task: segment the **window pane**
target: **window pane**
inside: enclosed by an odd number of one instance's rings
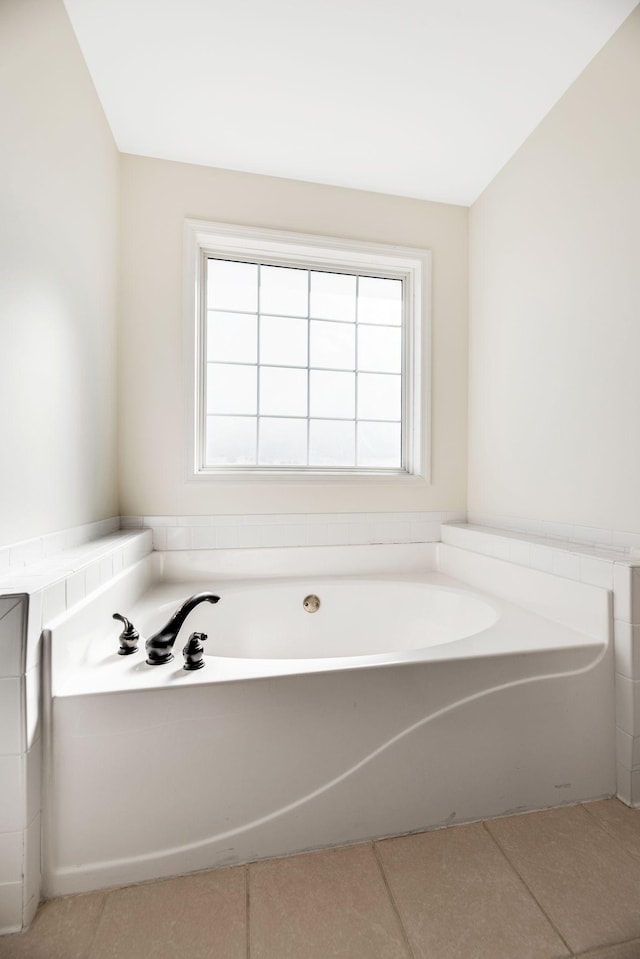
[[[260,312],[273,314],[306,317],[308,313],[308,271],[304,270],[279,267],[263,266],[261,270],[260,281]]]
[[[344,325],[333,322],[311,321],[310,338],[311,359],[310,364],[315,367],[322,367],[334,369],[344,369],[353,370],[355,366],[355,326]]]
[[[261,417],[260,421],[259,442],[259,464],[264,465],[278,465],[287,466],[306,465],[307,459],[307,419],[282,419]]]
[[[329,372],[311,370],[310,375],[310,415],[317,417],[330,417],[351,418],[355,417],[355,373]]]
[[[207,413],[218,413],[255,414],[257,402],[257,370],[256,366],[228,365],[209,363],[207,371]]]
[[[254,264],[240,263],[222,260],[208,259],[207,299],[208,308],[249,312],[257,312],[258,266]]]
[[[346,467],[355,465],[355,423],[330,420],[310,420],[309,461],[309,466]]]
[[[267,316],[260,316],[260,363],[305,366],[307,365],[307,348],[308,326],[306,320],[283,317]]]
[[[399,423],[378,423],[364,422],[358,424],[357,457],[357,465],[362,467],[381,468],[401,468],[401,427]]]
[[[419,259],[373,245],[338,241],[311,247],[303,237],[283,233],[277,252],[266,233],[264,244],[254,231],[211,231],[210,246],[200,246],[206,231],[198,228],[197,297],[199,317],[195,351],[200,362],[196,428],[197,458],[201,464],[265,473],[302,472],[308,467],[339,471],[403,470],[402,463],[422,462],[420,408],[409,432],[403,420],[419,393],[420,377],[404,376],[422,358],[413,356],[413,327],[419,328],[420,318],[413,315],[412,283],[423,284]]]
[[[365,323],[401,325],[402,321],[402,280],[397,280],[372,277],[359,277],[358,307],[358,320]]]
[[[315,318],[328,319],[347,322],[355,322],[356,288],[356,277],[351,275],[320,272],[311,272],[310,289],[310,315]]]
[[[208,360],[215,360],[225,362],[232,362],[255,363],[257,359],[257,318],[255,314],[228,313],[213,311],[209,311],[208,316],[207,347]]]
[[[208,416],[206,424],[206,465],[211,466],[230,465],[256,465],[256,445],[257,419],[253,417]]]
[[[261,415],[286,416],[307,416],[307,374],[306,370],[266,367],[261,369],[260,376],[260,411]]]
[[[402,335],[401,328],[378,327],[360,325],[358,329],[358,369],[373,371],[401,373],[401,355]]]
[[[401,420],[401,379],[400,375],[370,374],[363,373],[358,375],[358,417],[363,419],[396,420]]]

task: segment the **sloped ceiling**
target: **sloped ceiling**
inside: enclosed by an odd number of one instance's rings
[[[471,204],[638,3],[633,0],[274,0],[63,0],[118,145],[123,152],[467,205]]]

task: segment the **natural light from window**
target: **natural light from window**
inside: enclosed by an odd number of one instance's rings
[[[402,469],[403,283],[400,279],[249,263],[208,257],[206,296],[206,467],[285,467]]]
[[[188,479],[200,482],[323,482],[336,483],[429,481],[430,251],[370,242],[187,219],[185,226],[186,413],[188,418]]]

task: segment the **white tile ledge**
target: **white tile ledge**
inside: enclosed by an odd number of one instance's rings
[[[62,530],[27,540],[0,547],[0,574],[4,575],[13,571],[29,567],[45,558],[106,536],[118,530],[121,525],[119,515],[109,518]]]
[[[538,520],[503,514],[486,513],[469,509],[465,522],[479,527],[496,529],[498,531],[541,537],[543,541],[560,541],[621,552],[633,559],[640,560],[640,532],[625,531],[613,528],[603,528],[546,520]]]
[[[0,600],[19,595],[25,597],[28,604],[28,616],[26,630],[26,644],[18,636],[9,644],[14,661],[11,667],[12,675],[19,663],[19,674],[24,675],[39,663],[42,631],[58,618],[65,615],[129,567],[150,554],[153,549],[151,530],[130,530],[113,533],[80,547],[65,551],[33,565],[0,577]],[[0,675],[4,671],[0,662]]]
[[[536,568],[543,568],[530,558],[544,556],[536,550],[549,550],[549,556],[553,559],[553,553],[568,554],[580,558],[631,567],[640,567],[640,558],[633,555],[623,547],[592,546],[574,541],[556,539],[530,533],[468,523],[444,523],[442,527],[442,541],[453,545],[459,545],[474,551],[507,559]],[[520,560],[514,555],[518,548],[516,544],[523,544],[529,547],[530,560],[525,562],[526,550],[522,552]],[[562,576],[564,574],[558,570],[552,570]],[[581,578],[575,575],[568,578]],[[544,567],[547,572],[552,569]]]
[[[267,548],[426,543],[439,541],[441,522],[462,522],[466,517],[465,510],[432,510],[434,511],[317,513],[201,515],[164,516],[154,515],[121,517],[122,529],[149,528],[153,531],[153,548],[162,551],[195,549],[202,550],[245,549]]]
[[[0,577],[0,595],[9,595],[17,593],[32,594],[70,578],[74,574],[91,572],[89,584],[96,588],[123,568],[151,551],[151,535],[149,530],[124,530],[115,532],[78,547],[65,550],[21,568],[11,570]],[[109,570],[108,563],[101,562],[109,557],[113,562]],[[94,566],[102,566],[102,570],[95,570],[97,575],[93,576]],[[113,563],[116,556],[121,563]]]

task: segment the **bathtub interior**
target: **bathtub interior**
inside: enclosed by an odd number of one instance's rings
[[[584,604],[584,597],[575,597],[567,604],[555,603],[556,619],[547,617],[543,631],[536,615],[503,597],[499,599],[437,570],[406,570],[370,575],[329,576],[324,568],[317,576],[234,579],[200,569],[197,580],[187,558],[181,579],[174,560],[169,575],[157,556],[148,557],[54,630],[51,654],[51,688],[53,697],[214,683],[444,659],[460,659],[516,653],[526,655],[546,651],[600,649],[605,633],[601,616]],[[158,667],[147,664],[144,639],[163,627],[186,598],[204,590],[220,595],[218,604],[201,603],[188,615],[174,643],[174,661]],[[206,634],[204,669],[185,673],[181,653],[192,631]],[[111,618],[115,609],[127,616],[140,631],[139,649],[130,656],[118,656],[120,623]],[[321,604],[317,613],[307,613],[302,603],[310,593],[319,596]],[[591,636],[587,636],[579,626],[586,608],[590,614]]]
[[[50,702],[44,876],[46,894],[58,895],[430,827],[460,821],[609,795],[615,790],[613,689],[609,599],[605,591],[523,570],[532,609],[522,603],[523,583],[498,565],[493,572],[497,596],[474,583],[474,568],[465,569],[466,582],[454,579],[456,553],[443,553],[446,574],[434,568],[397,569],[370,577],[327,575],[326,562],[317,575],[247,582],[201,569],[195,578],[192,560],[168,576],[158,556],[146,559],[51,631],[52,698]],[[147,667],[143,657],[117,657],[117,627],[109,620],[114,609],[133,610],[144,628],[157,628],[186,596],[202,588],[219,590],[223,601],[202,611],[219,655],[209,654],[205,669],[186,674],[179,661],[162,667]],[[425,615],[448,622],[448,635],[426,646],[423,632],[407,630],[423,646],[411,648],[398,615],[427,587]],[[307,590],[320,596],[337,632],[318,649],[314,630],[321,617],[301,609]],[[269,645],[256,634],[272,618],[280,619],[280,629],[264,629]],[[293,642],[297,658],[284,658],[283,635]],[[372,626],[357,633],[363,607]],[[324,656],[300,656],[300,642]],[[371,636],[388,645],[372,654]],[[237,611],[249,625],[235,633]],[[224,623],[234,645],[225,647]],[[187,629],[199,629],[195,614]],[[226,607],[228,619],[213,618]],[[350,620],[341,633],[338,620]]]
[[[235,582],[218,585],[221,601],[215,605],[203,603],[192,612],[182,627],[175,643],[175,651],[179,652],[192,631],[197,630],[210,636],[207,653],[217,657],[263,659],[298,659],[366,656],[403,650],[417,650],[460,639],[488,628],[498,619],[497,607],[465,590],[411,581],[319,578],[248,584]],[[165,625],[175,611],[175,598],[166,598],[166,589],[153,590],[133,612],[142,636],[150,636]],[[315,612],[308,612],[303,603],[307,596],[318,596],[320,606]],[[198,589],[203,585],[194,581],[189,588]]]

